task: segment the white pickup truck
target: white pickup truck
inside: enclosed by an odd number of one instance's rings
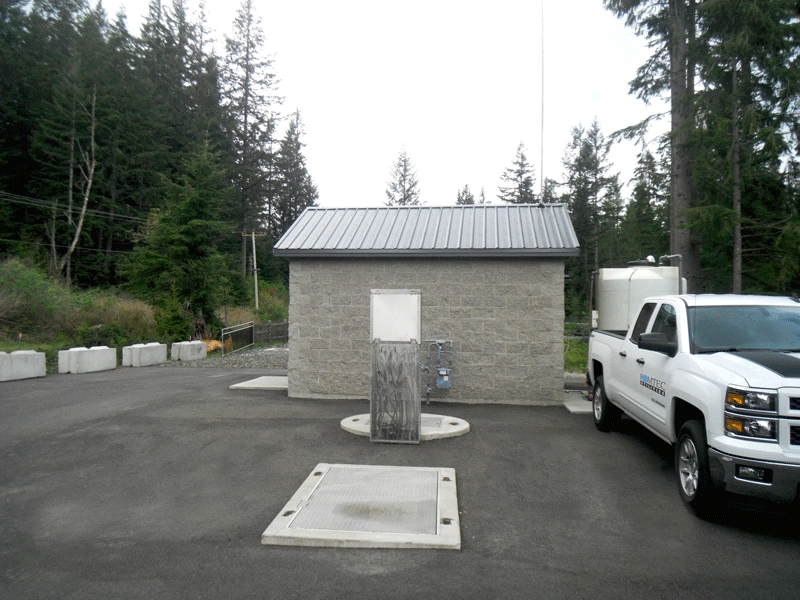
[[[700,516],[710,516],[723,492],[765,498],[778,503],[800,502],[798,487],[800,483],[800,304],[796,299],[737,295],[677,295],[648,298],[628,332],[592,331],[589,343],[588,376],[593,392],[593,416],[597,428],[605,432],[614,427],[623,411],[662,439],[675,445],[674,459],[680,496]]]

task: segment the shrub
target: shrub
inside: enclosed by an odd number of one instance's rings
[[[230,326],[252,321],[258,321],[259,319],[252,308],[244,306],[225,306],[217,310],[217,316],[222,323],[226,323],[226,326]]]
[[[75,339],[79,345],[88,347],[95,346],[106,346],[119,348],[136,342],[125,329],[115,323],[110,323],[91,326],[85,324],[79,327],[75,333]]]
[[[0,324],[7,331],[12,333],[18,331],[39,332],[50,327],[57,313],[63,312],[68,303],[69,292],[57,283],[47,278],[45,274],[17,258],[12,258],[0,264]]]
[[[280,283],[267,283],[259,289],[259,316],[262,322],[277,321],[285,321],[288,317],[288,310],[289,296],[288,291],[284,285]]]
[[[169,343],[177,341],[184,341],[190,339],[194,331],[194,326],[191,314],[184,309],[180,301],[175,298],[168,298],[155,312],[155,317],[158,335],[161,340],[165,340]]]
[[[156,334],[156,323],[152,309],[145,303],[116,296],[112,292],[95,290],[83,291],[72,290],[47,277],[40,271],[18,259],[12,258],[0,264],[0,326],[6,335],[15,337],[20,333],[40,340],[62,338],[65,344],[102,345],[113,345],[153,341]]]

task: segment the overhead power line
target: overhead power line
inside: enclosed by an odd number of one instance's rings
[[[114,250],[108,250],[93,248],[81,247],[77,247],[74,249],[86,252],[104,254],[108,253],[123,254],[129,254],[133,252],[132,250],[128,251]],[[51,248],[49,243],[36,242],[23,240],[17,240],[2,238],[0,238],[0,242],[6,242],[16,244],[23,244]],[[65,245],[57,244],[56,243],[55,248],[65,249],[69,247]]]
[[[58,210],[63,211],[69,208],[65,205],[45,200],[12,194],[0,191],[0,198],[9,202],[29,206],[51,210],[55,207]],[[87,209],[86,214],[91,216],[113,220],[132,222],[144,224],[147,220],[142,218],[93,209]]]

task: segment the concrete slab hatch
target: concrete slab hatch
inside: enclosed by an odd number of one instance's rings
[[[262,534],[262,544],[366,548],[429,548],[460,549],[460,527],[458,511],[455,470],[448,468],[407,467],[351,465],[320,463]]]

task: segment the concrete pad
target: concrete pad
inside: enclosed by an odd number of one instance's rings
[[[570,390],[565,390],[564,397],[564,405],[571,414],[591,414],[593,409],[592,404],[584,393],[580,391]]]
[[[455,473],[454,469],[444,468],[346,465],[319,463],[262,535],[262,545],[314,546],[363,548],[425,548],[460,549],[460,530]]]
[[[426,441],[460,436],[470,432],[470,426],[468,422],[462,419],[447,416],[422,413],[421,420],[420,441]],[[341,428],[356,435],[370,437],[370,414],[366,413],[345,418],[340,423]]]
[[[37,352],[33,350],[20,350],[9,353],[0,352],[0,381],[6,381],[24,379],[38,377],[44,377],[46,374],[46,360],[44,352]]]
[[[231,389],[267,390],[288,390],[288,376],[264,376],[229,386]]]

